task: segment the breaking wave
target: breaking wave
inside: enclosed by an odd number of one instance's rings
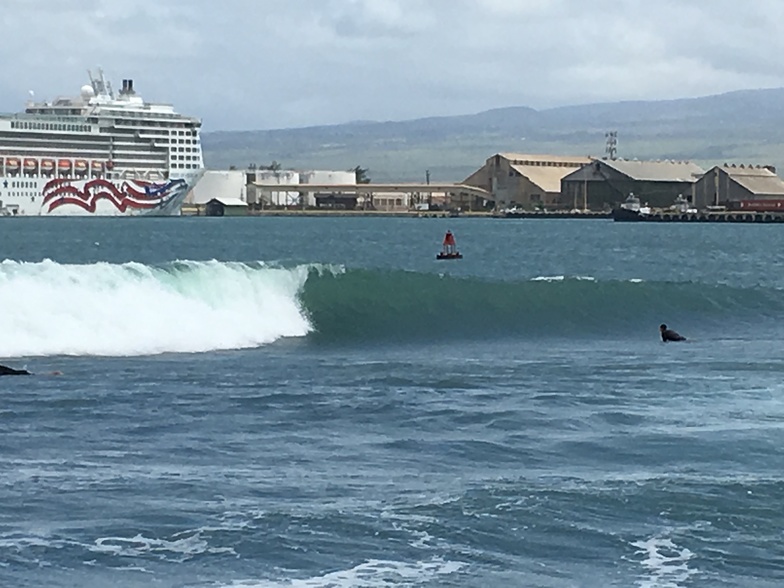
[[[0,264],[0,329],[0,356],[67,355],[98,355],[125,356],[175,352],[189,352],[256,347],[284,337],[302,337],[311,331],[311,325],[297,297],[313,268],[307,265],[289,269],[268,267],[262,264],[211,262],[174,262],[156,267],[137,263],[115,264],[65,265],[50,261],[31,263],[5,261]]]
[[[3,261],[0,268],[0,357],[48,355],[140,355],[170,352],[197,352],[258,347],[286,337],[306,337],[315,342],[374,340],[395,342],[453,337],[475,338],[514,336],[613,336],[653,329],[662,321],[721,325],[729,321],[759,322],[765,317],[784,315],[784,297],[780,290],[756,287],[744,288],[694,283],[596,280],[590,277],[545,276],[518,282],[490,281],[402,271],[368,270],[316,265],[277,267],[261,263],[179,261],[155,266],[136,263],[69,265],[48,261],[33,263]]]

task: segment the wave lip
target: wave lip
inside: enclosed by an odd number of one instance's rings
[[[0,357],[65,355],[135,356],[171,352],[196,352],[257,347],[285,337],[304,337],[312,330],[311,324],[298,298],[313,266],[304,265],[286,269],[258,264],[210,261],[206,262],[181,261],[155,266],[137,263],[73,265],[61,264],[48,260],[38,263],[24,263],[6,260],[0,263],[0,308],[6,310],[0,316]]]

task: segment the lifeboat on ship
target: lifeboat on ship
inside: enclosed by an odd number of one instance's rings
[[[44,175],[49,176],[53,174],[55,168],[55,164],[54,160],[50,159],[41,159],[41,173]]]
[[[62,175],[66,175],[70,173],[72,165],[71,161],[66,159],[60,159],[58,162],[58,172]]]
[[[25,174],[35,174],[38,169],[38,160],[30,158],[25,158],[23,164]]]
[[[91,163],[91,168],[92,174],[96,176],[102,174],[104,169],[104,163],[99,160],[93,160]]]
[[[88,162],[85,160],[75,160],[74,165],[75,169],[75,173],[79,175],[83,175],[87,173],[88,169]]]
[[[6,161],[6,169],[7,173],[14,174],[18,173],[20,166],[20,160],[17,158],[8,158]]]
[[[454,236],[451,231],[447,231],[444,238],[442,246],[442,251],[436,255],[436,260],[462,259],[463,256],[457,250]]]

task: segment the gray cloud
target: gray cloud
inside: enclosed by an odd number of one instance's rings
[[[206,129],[275,128],[368,119],[383,120],[467,113],[507,105],[527,105],[539,108],[596,101],[694,96],[745,88],[784,86],[784,67],[778,57],[784,52],[784,39],[777,30],[784,17],[784,2],[761,0],[743,5],[733,0],[593,0],[428,0],[223,0],[74,0],[66,4],[57,0],[5,0],[0,19],[4,39],[0,51],[0,102],[5,111],[18,110],[32,88],[40,98],[76,92],[86,79],[85,69],[101,65],[114,80],[132,76],[146,100],[173,102],[180,111],[203,117]]]

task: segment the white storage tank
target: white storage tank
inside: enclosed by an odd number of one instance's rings
[[[283,185],[295,185],[301,182],[299,172],[290,170],[257,170],[255,173],[256,179],[256,183],[266,186]],[[299,204],[299,191],[270,191],[266,190],[258,191],[257,201],[262,199],[265,205],[278,206],[295,206]]]
[[[186,198],[186,203],[196,205],[203,205],[216,198],[224,198],[239,199],[247,203],[246,173],[238,170],[220,171],[211,170],[205,172]]]

